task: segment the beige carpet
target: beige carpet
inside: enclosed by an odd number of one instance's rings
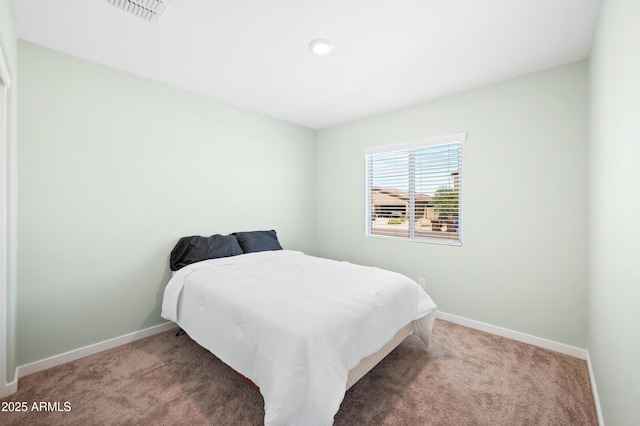
[[[338,425],[598,425],[585,361],[439,320],[435,323],[432,344],[428,350],[415,336],[410,336],[372,371],[347,392],[334,422]],[[175,337],[175,332],[167,332],[143,340],[22,378],[17,393],[2,400],[2,408],[15,408],[17,403],[27,402],[27,412],[0,412],[1,425],[261,425],[264,413],[262,397],[229,368],[186,336]]]

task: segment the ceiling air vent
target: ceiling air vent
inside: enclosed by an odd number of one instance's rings
[[[123,10],[128,13],[150,22],[157,22],[165,11],[168,0],[104,0],[108,3]]]

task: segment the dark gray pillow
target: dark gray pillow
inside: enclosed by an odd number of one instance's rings
[[[224,236],[219,234],[216,234],[209,237],[197,236],[190,236],[181,238],[172,251],[170,257],[170,270],[175,271],[187,265],[200,261],[243,254],[243,251],[238,242],[235,236],[231,235]]]
[[[277,238],[276,230],[270,230],[268,231],[237,232],[232,234],[236,237],[244,253],[256,252],[274,250],[283,250]]]

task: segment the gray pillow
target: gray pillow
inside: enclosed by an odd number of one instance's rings
[[[274,250],[283,250],[277,238],[276,230],[269,230],[267,231],[238,232],[231,234],[236,237],[244,253],[256,252]]]
[[[216,234],[209,237],[195,236],[182,237],[178,242],[172,251],[170,257],[170,270],[175,271],[187,265],[204,260],[232,256],[244,253],[235,236],[231,235],[224,236],[219,234]]]

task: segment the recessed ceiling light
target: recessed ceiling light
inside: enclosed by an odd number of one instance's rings
[[[324,39],[315,39],[309,43],[309,47],[312,52],[317,55],[325,55],[329,53],[333,50],[334,46],[332,42],[328,40]]]

